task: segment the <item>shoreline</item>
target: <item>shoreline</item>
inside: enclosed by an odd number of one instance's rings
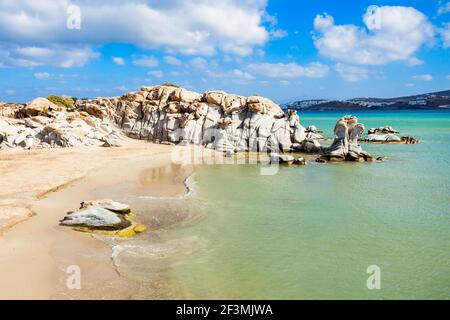
[[[0,169],[1,175],[0,181],[8,193],[0,194],[0,204],[3,211],[27,208],[35,211],[36,215],[21,222],[15,222],[4,227],[0,236],[0,281],[3,289],[0,295],[0,299],[25,299],[74,298],[66,293],[58,294],[58,289],[67,275],[62,268],[62,263],[77,255],[84,270],[90,270],[84,277],[103,275],[112,283],[117,282],[115,286],[126,288],[122,282],[117,280],[117,274],[111,266],[111,250],[89,234],[83,234],[57,225],[59,221],[68,211],[77,209],[80,201],[90,199],[89,195],[97,192],[99,187],[123,180],[123,176],[118,171],[123,164],[140,163],[141,167],[133,168],[135,176],[142,169],[153,168],[137,183],[146,192],[158,183],[158,188],[154,196],[171,195],[186,191],[184,183],[178,183],[175,171],[168,175],[164,168],[170,165],[171,146],[153,144],[141,141],[134,141],[121,148],[110,148],[88,147],[68,149],[56,149],[28,152],[10,152],[0,154],[0,159],[11,159],[9,165],[3,164]],[[129,288],[109,297],[82,294],[79,298],[127,298]],[[50,165],[53,175],[43,173],[38,177],[29,174]],[[76,194],[75,199],[54,202],[54,198],[70,196]],[[97,258],[95,266],[85,258],[88,253]],[[39,179],[43,182],[37,185],[31,183],[33,177]],[[93,288],[101,283],[100,279],[93,278]],[[10,175],[18,176],[20,172],[21,179],[10,179]],[[118,168],[112,177],[109,168]],[[120,187],[116,191],[120,193]]]

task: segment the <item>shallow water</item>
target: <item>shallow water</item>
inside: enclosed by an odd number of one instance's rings
[[[375,156],[388,156],[385,162],[324,164],[312,163],[303,167],[281,167],[276,175],[268,176],[260,175],[259,165],[209,165],[198,168],[195,177],[195,191],[191,197],[175,208],[181,212],[189,211],[196,219],[188,219],[162,234],[157,248],[153,243],[152,253],[164,258],[164,266],[170,279],[181,289],[173,297],[217,299],[329,299],[389,299],[450,298],[450,174],[450,111],[428,111],[424,112],[361,112],[356,114],[366,128],[390,124],[404,135],[410,135],[420,139],[419,145],[373,145],[363,144],[363,148]],[[328,136],[342,112],[309,112],[301,114],[302,125],[314,124]],[[142,279],[150,277],[151,267],[142,273],[136,272],[139,266],[151,266],[152,254],[134,259],[132,254],[124,254],[122,261],[127,273]],[[369,265],[378,265],[381,271],[381,290],[369,290],[365,284],[369,275],[366,271]]]

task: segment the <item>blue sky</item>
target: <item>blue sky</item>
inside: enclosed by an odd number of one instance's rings
[[[215,89],[246,95],[260,94],[281,102],[296,99],[318,98],[391,97],[450,89],[450,1],[426,0],[390,1],[342,0],[338,1],[322,0],[273,1],[257,0],[231,0],[218,2],[211,0],[149,0],[111,1],[89,0],[0,0],[0,100],[25,102],[35,97],[53,94],[80,97],[112,96],[136,90],[141,86],[172,82],[199,92]]]

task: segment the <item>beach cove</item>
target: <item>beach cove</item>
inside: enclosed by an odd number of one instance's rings
[[[388,160],[380,163],[362,164],[339,163],[332,165],[311,163],[305,167],[280,167],[277,176],[260,176],[260,165],[200,165],[190,180],[192,190],[188,198],[184,180],[192,173],[171,164],[169,153],[173,147],[139,142],[129,149],[97,149],[99,154],[108,153],[107,160],[90,148],[85,150],[63,149],[45,151],[46,157],[53,152],[60,165],[83,167],[93,163],[82,161],[84,156],[98,161],[94,167],[104,164],[101,171],[85,176],[74,176],[60,188],[48,185],[49,194],[42,198],[43,189],[36,190],[40,199],[26,203],[38,214],[5,232],[1,238],[3,283],[10,288],[8,296],[27,298],[182,298],[265,298],[273,296],[275,287],[280,298],[348,298],[364,296],[368,298],[397,297],[445,298],[447,294],[448,243],[446,239],[448,216],[448,172],[438,170],[446,166],[447,157],[431,166],[424,150],[442,150],[448,138],[448,113],[401,113],[362,113],[359,118],[376,123],[391,123],[400,128],[410,128],[424,141],[418,145],[364,145],[373,153],[387,156]],[[141,236],[117,242],[58,226],[58,220],[85,199],[111,197],[131,204],[150,230]],[[381,266],[383,273],[383,291],[369,291],[365,286],[367,265],[376,263]],[[79,264],[83,271],[82,290],[66,290],[67,265]],[[337,117],[334,113],[303,113],[303,121],[317,123],[324,127]],[[44,164],[37,153],[27,155],[34,160],[27,165],[32,173],[33,164],[41,168]],[[412,120],[422,118],[422,125],[411,127]],[[67,164],[75,151],[80,160]],[[15,160],[25,153],[6,155]],[[412,235],[404,239],[406,230]],[[381,201],[384,209],[378,210]]]
[[[170,164],[172,146],[156,145],[145,142],[129,140],[129,146],[119,149],[80,148],[70,149],[58,149],[35,151],[13,151],[1,154],[1,184],[10,192],[2,195],[2,199],[8,199],[8,203],[2,206],[3,212],[17,212],[22,207],[31,210],[32,215],[19,216],[19,220],[13,215],[2,230],[0,264],[4,298],[35,299],[64,298],[64,293],[58,294],[58,286],[65,288],[66,270],[68,265],[79,265],[83,273],[85,291],[76,293],[85,298],[125,298],[128,293],[104,290],[105,296],[92,290],[105,281],[119,278],[111,265],[111,248],[88,234],[77,232],[57,225],[68,211],[76,210],[80,202],[102,193],[101,189],[113,186],[119,188],[105,193],[118,195],[127,193],[121,189],[140,190],[146,195],[176,197],[186,194],[185,180],[190,171]],[[179,218],[171,216],[161,217],[161,223],[170,224]],[[88,281],[91,273],[95,281]]]

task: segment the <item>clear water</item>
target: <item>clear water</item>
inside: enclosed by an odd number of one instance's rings
[[[181,249],[166,257],[171,276],[184,289],[184,297],[198,299],[411,299],[450,299],[450,111],[428,112],[368,112],[354,113],[366,127],[391,125],[405,135],[410,135],[422,140],[419,145],[373,145],[363,144],[363,148],[375,156],[388,156],[386,162],[312,164],[302,167],[282,167],[275,176],[261,176],[258,165],[210,165],[199,168],[195,176],[196,192],[185,205],[196,211],[197,219],[186,221],[164,235],[164,242],[182,244]],[[325,136],[332,136],[332,128],[342,112],[308,112],[300,115],[304,125],[313,124],[324,131]],[[381,271],[381,290],[369,290],[366,285],[369,265],[378,265]]]

